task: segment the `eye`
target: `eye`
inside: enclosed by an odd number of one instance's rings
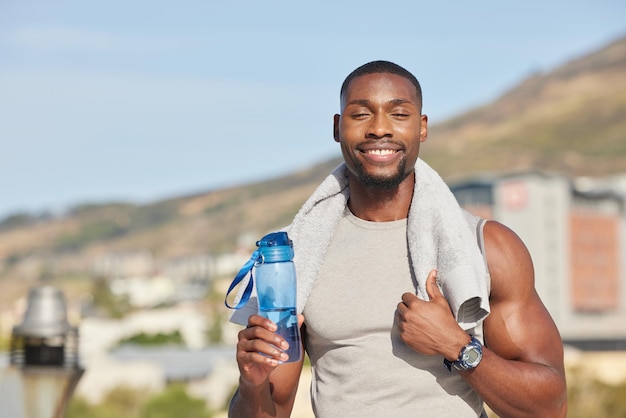
[[[390,113],[394,118],[403,119],[409,118],[411,116],[411,112],[404,108],[395,108],[397,109],[393,109]]]
[[[369,115],[369,113],[363,112],[356,112],[351,115],[351,116],[353,119],[357,119],[358,120],[367,118]]]

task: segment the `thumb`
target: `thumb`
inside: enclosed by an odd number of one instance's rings
[[[432,300],[443,296],[437,284],[437,270],[433,269],[429,274],[426,283],[426,290],[430,300]]]
[[[301,328],[303,324],[305,319],[303,315],[302,314],[298,314],[297,316],[298,320],[298,327]]]

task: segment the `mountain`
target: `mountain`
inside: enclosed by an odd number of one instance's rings
[[[622,38],[599,50],[570,62],[547,74],[536,74],[528,78],[493,102],[458,116],[432,128],[429,133],[429,140],[424,144],[422,156],[446,178],[458,178],[486,171],[495,172],[536,168],[577,176],[602,176],[626,170],[626,38]]]
[[[60,218],[17,214],[0,221],[0,291],[6,296],[9,280],[34,280],[42,276],[86,276],[94,259],[99,255],[114,252],[150,251],[157,259],[171,259],[201,254],[230,252],[238,246],[241,237],[250,236],[243,244],[248,247],[265,232],[287,224],[307,197],[327,174],[340,162],[339,157],[282,177],[249,184],[178,197],[145,205],[118,203],[77,206]],[[431,127],[428,141],[422,146],[422,157],[441,173],[444,178],[451,181],[480,173],[532,169],[548,170],[574,176],[603,176],[626,171],[626,37],[587,55],[567,63],[546,74],[534,74],[492,102]]]

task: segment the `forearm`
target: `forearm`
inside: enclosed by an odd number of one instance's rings
[[[274,401],[272,395],[269,379],[259,386],[252,386],[240,381],[240,384],[230,403],[228,415],[229,418],[263,418],[270,417],[275,418],[280,417],[289,417],[289,411],[285,414],[281,409]]]
[[[463,377],[481,397],[492,410],[500,417],[566,417],[566,386],[564,377],[556,370],[543,364],[531,363],[503,359],[485,347],[482,361],[476,369],[465,372],[460,372]]]

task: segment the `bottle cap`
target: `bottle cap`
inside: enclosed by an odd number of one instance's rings
[[[294,252],[293,251],[293,244],[286,232],[275,232],[267,235],[257,242],[256,244],[261,254],[263,261],[267,263],[289,261],[293,259]]]

